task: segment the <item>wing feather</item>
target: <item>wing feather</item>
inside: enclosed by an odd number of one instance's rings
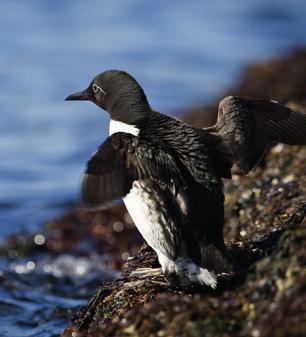
[[[87,168],[82,181],[82,199],[85,206],[90,207],[100,207],[114,200],[125,196],[130,190],[134,180],[140,180],[149,179],[160,182],[161,185],[172,191],[176,189],[184,189],[185,183],[175,159],[168,150],[160,145],[152,144],[148,139],[142,139],[127,133],[116,133],[111,136],[100,146],[98,150],[87,163]]]
[[[222,140],[222,145],[226,147],[233,163],[245,174],[253,168],[263,155],[270,144],[279,142],[291,145],[306,145],[306,114],[291,109],[276,102],[253,99],[246,99],[239,97],[230,96],[225,98],[220,102],[219,107],[217,123],[212,127],[207,129],[215,139]]]

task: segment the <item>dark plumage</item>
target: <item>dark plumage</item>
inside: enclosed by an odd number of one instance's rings
[[[234,165],[244,174],[248,173],[261,158],[269,144],[276,142],[291,144],[306,144],[306,116],[274,102],[245,99],[238,97],[227,97],[220,103],[217,123],[212,127],[205,129],[198,129],[186,124],[179,120],[157,112],[151,108],[143,91],[135,79],[125,72],[111,69],[95,77],[87,89],[69,96],[66,100],[90,100],[108,112],[111,118],[111,134],[88,162],[82,185],[82,196],[85,206],[98,207],[122,197],[136,225],[148,243],[157,253],[165,277],[173,284],[198,283],[216,287],[215,273],[232,273],[238,268],[225,248],[223,237],[224,213],[222,183],[221,178],[231,178],[231,170]]]

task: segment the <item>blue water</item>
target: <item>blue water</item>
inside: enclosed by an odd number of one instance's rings
[[[80,177],[88,157],[103,140],[107,134],[108,120],[107,114],[88,102],[79,103],[65,102],[64,98],[70,93],[86,87],[93,76],[99,72],[112,68],[124,69],[132,74],[143,86],[153,107],[163,112],[178,113],[188,106],[210,101],[235,81],[243,66],[249,63],[285,53],[292,47],[306,45],[306,2],[302,0],[261,0],[177,1],[173,2],[160,0],[152,1],[53,0],[2,0],[0,4],[0,102],[1,112],[0,135],[0,243],[10,233],[22,230],[36,230],[46,220],[62,212],[70,204],[77,203]],[[50,336],[55,333],[50,327],[38,333],[33,327],[28,327],[29,336]],[[12,323],[5,334],[12,337],[20,335],[20,330]],[[1,288],[1,299],[14,297],[8,288]],[[22,310],[31,316],[30,303],[26,305],[20,299],[24,306]],[[2,269],[14,274],[9,264]],[[39,296],[52,296],[42,290]],[[54,319],[54,325],[64,326]]]

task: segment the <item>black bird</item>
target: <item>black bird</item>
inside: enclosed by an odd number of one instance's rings
[[[110,114],[110,135],[87,163],[87,169],[82,182],[82,197],[85,205],[91,207],[100,207],[114,200],[122,197],[127,208],[140,233],[157,254],[164,276],[170,283],[175,285],[202,284],[215,288],[217,283],[216,273],[233,273],[238,267],[226,250],[223,237],[224,213],[224,198],[221,178],[231,178],[231,170],[234,165],[245,175],[253,168],[263,155],[268,145],[275,142],[290,144],[306,144],[306,116],[302,113],[294,111],[275,102],[228,96],[220,102],[217,121],[214,126],[204,129],[197,129],[175,118],[154,111],[150,106],[143,90],[133,77],[124,71],[110,70],[97,75],[86,89],[68,96],[65,100],[90,100]],[[149,270],[143,270],[135,275],[150,274]]]

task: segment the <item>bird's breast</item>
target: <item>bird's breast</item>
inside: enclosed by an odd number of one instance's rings
[[[158,212],[156,202],[152,198],[152,192],[143,182],[139,181],[134,181],[133,185],[130,191],[123,199],[125,205],[128,210],[130,215],[139,231],[148,243],[154,245],[154,242],[157,238],[158,234],[154,228],[154,224],[159,223],[160,219]]]
[[[161,244],[163,245],[167,245],[165,238],[165,228],[167,225],[167,211],[163,206],[161,208],[160,199],[163,199],[163,195],[158,195],[157,191],[144,181],[139,180],[134,182],[130,191],[123,199],[127,209],[131,217],[139,231],[150,246],[154,249],[160,249]]]

